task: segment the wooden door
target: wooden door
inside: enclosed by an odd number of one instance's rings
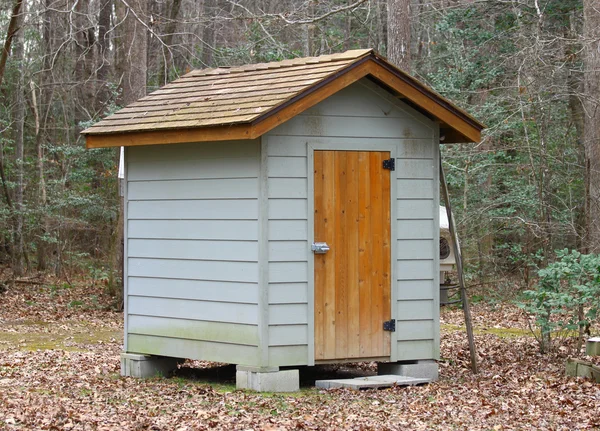
[[[383,358],[389,357],[391,348],[390,333],[383,330],[383,323],[391,318],[390,295],[390,268],[391,264],[390,229],[390,171],[383,168],[383,161],[390,158],[390,152],[348,151],[314,151],[314,242],[325,242],[331,247],[327,254],[314,254],[315,360]]]

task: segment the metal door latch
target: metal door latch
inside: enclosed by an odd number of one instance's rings
[[[323,254],[327,253],[330,249],[330,248],[326,242],[316,242],[312,243],[311,249],[314,253],[315,254]]]

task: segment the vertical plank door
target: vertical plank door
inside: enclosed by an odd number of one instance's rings
[[[331,247],[327,254],[314,254],[315,308],[315,360],[384,358],[390,355],[390,333],[383,330],[383,322],[389,320],[391,315],[390,274],[391,261],[390,232],[390,184],[391,172],[383,168],[383,160],[390,158],[390,152],[350,151],[314,151],[314,238],[316,242],[325,242]]]

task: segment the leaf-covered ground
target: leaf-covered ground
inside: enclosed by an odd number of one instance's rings
[[[354,392],[350,390],[319,391],[309,386],[316,373],[324,374],[336,371],[331,368],[301,371],[305,385],[298,394],[260,394],[235,390],[232,379],[233,367],[188,361],[174,378],[140,380],[119,377],[122,315],[102,309],[109,300],[84,288],[41,284],[19,285],[0,295],[0,429],[85,430],[179,430],[232,429],[241,430],[310,429],[501,430],[557,430],[600,429],[600,384],[564,376],[564,360],[569,352],[564,349],[550,355],[540,356],[522,313],[510,306],[496,307],[476,305],[473,309],[481,373],[473,376],[468,369],[468,352],[460,310],[443,310],[441,378],[438,382],[424,386]],[[341,368],[336,373],[373,372],[372,364],[362,364],[355,368]]]

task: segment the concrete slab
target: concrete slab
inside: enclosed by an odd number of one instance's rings
[[[577,359],[568,358],[566,362],[566,375],[568,376],[588,378],[600,384],[600,367],[597,366],[589,362]]]
[[[244,367],[238,366],[236,373],[236,387],[239,389],[248,389],[260,392],[295,392],[299,390],[299,372],[297,369],[291,370],[273,371],[269,372],[258,372],[249,370]]]
[[[177,358],[165,357],[122,352],[121,355],[121,375],[139,378],[148,378],[160,376],[167,377],[176,369],[181,360]]]
[[[315,383],[316,387],[325,389],[346,388],[355,389],[353,390],[382,388],[396,386],[410,386],[428,383],[432,380],[425,378],[417,378],[405,376],[393,375],[379,375],[377,376],[371,376],[348,379],[317,380]]]
[[[416,378],[427,379],[430,381],[437,381],[439,377],[438,365],[436,361],[432,360],[419,360],[417,361],[405,362],[385,363],[381,362],[377,364],[378,368],[378,374],[383,375],[396,375]]]
[[[589,338],[586,343],[586,354],[590,356],[600,356],[600,337],[592,337],[594,338]]]

